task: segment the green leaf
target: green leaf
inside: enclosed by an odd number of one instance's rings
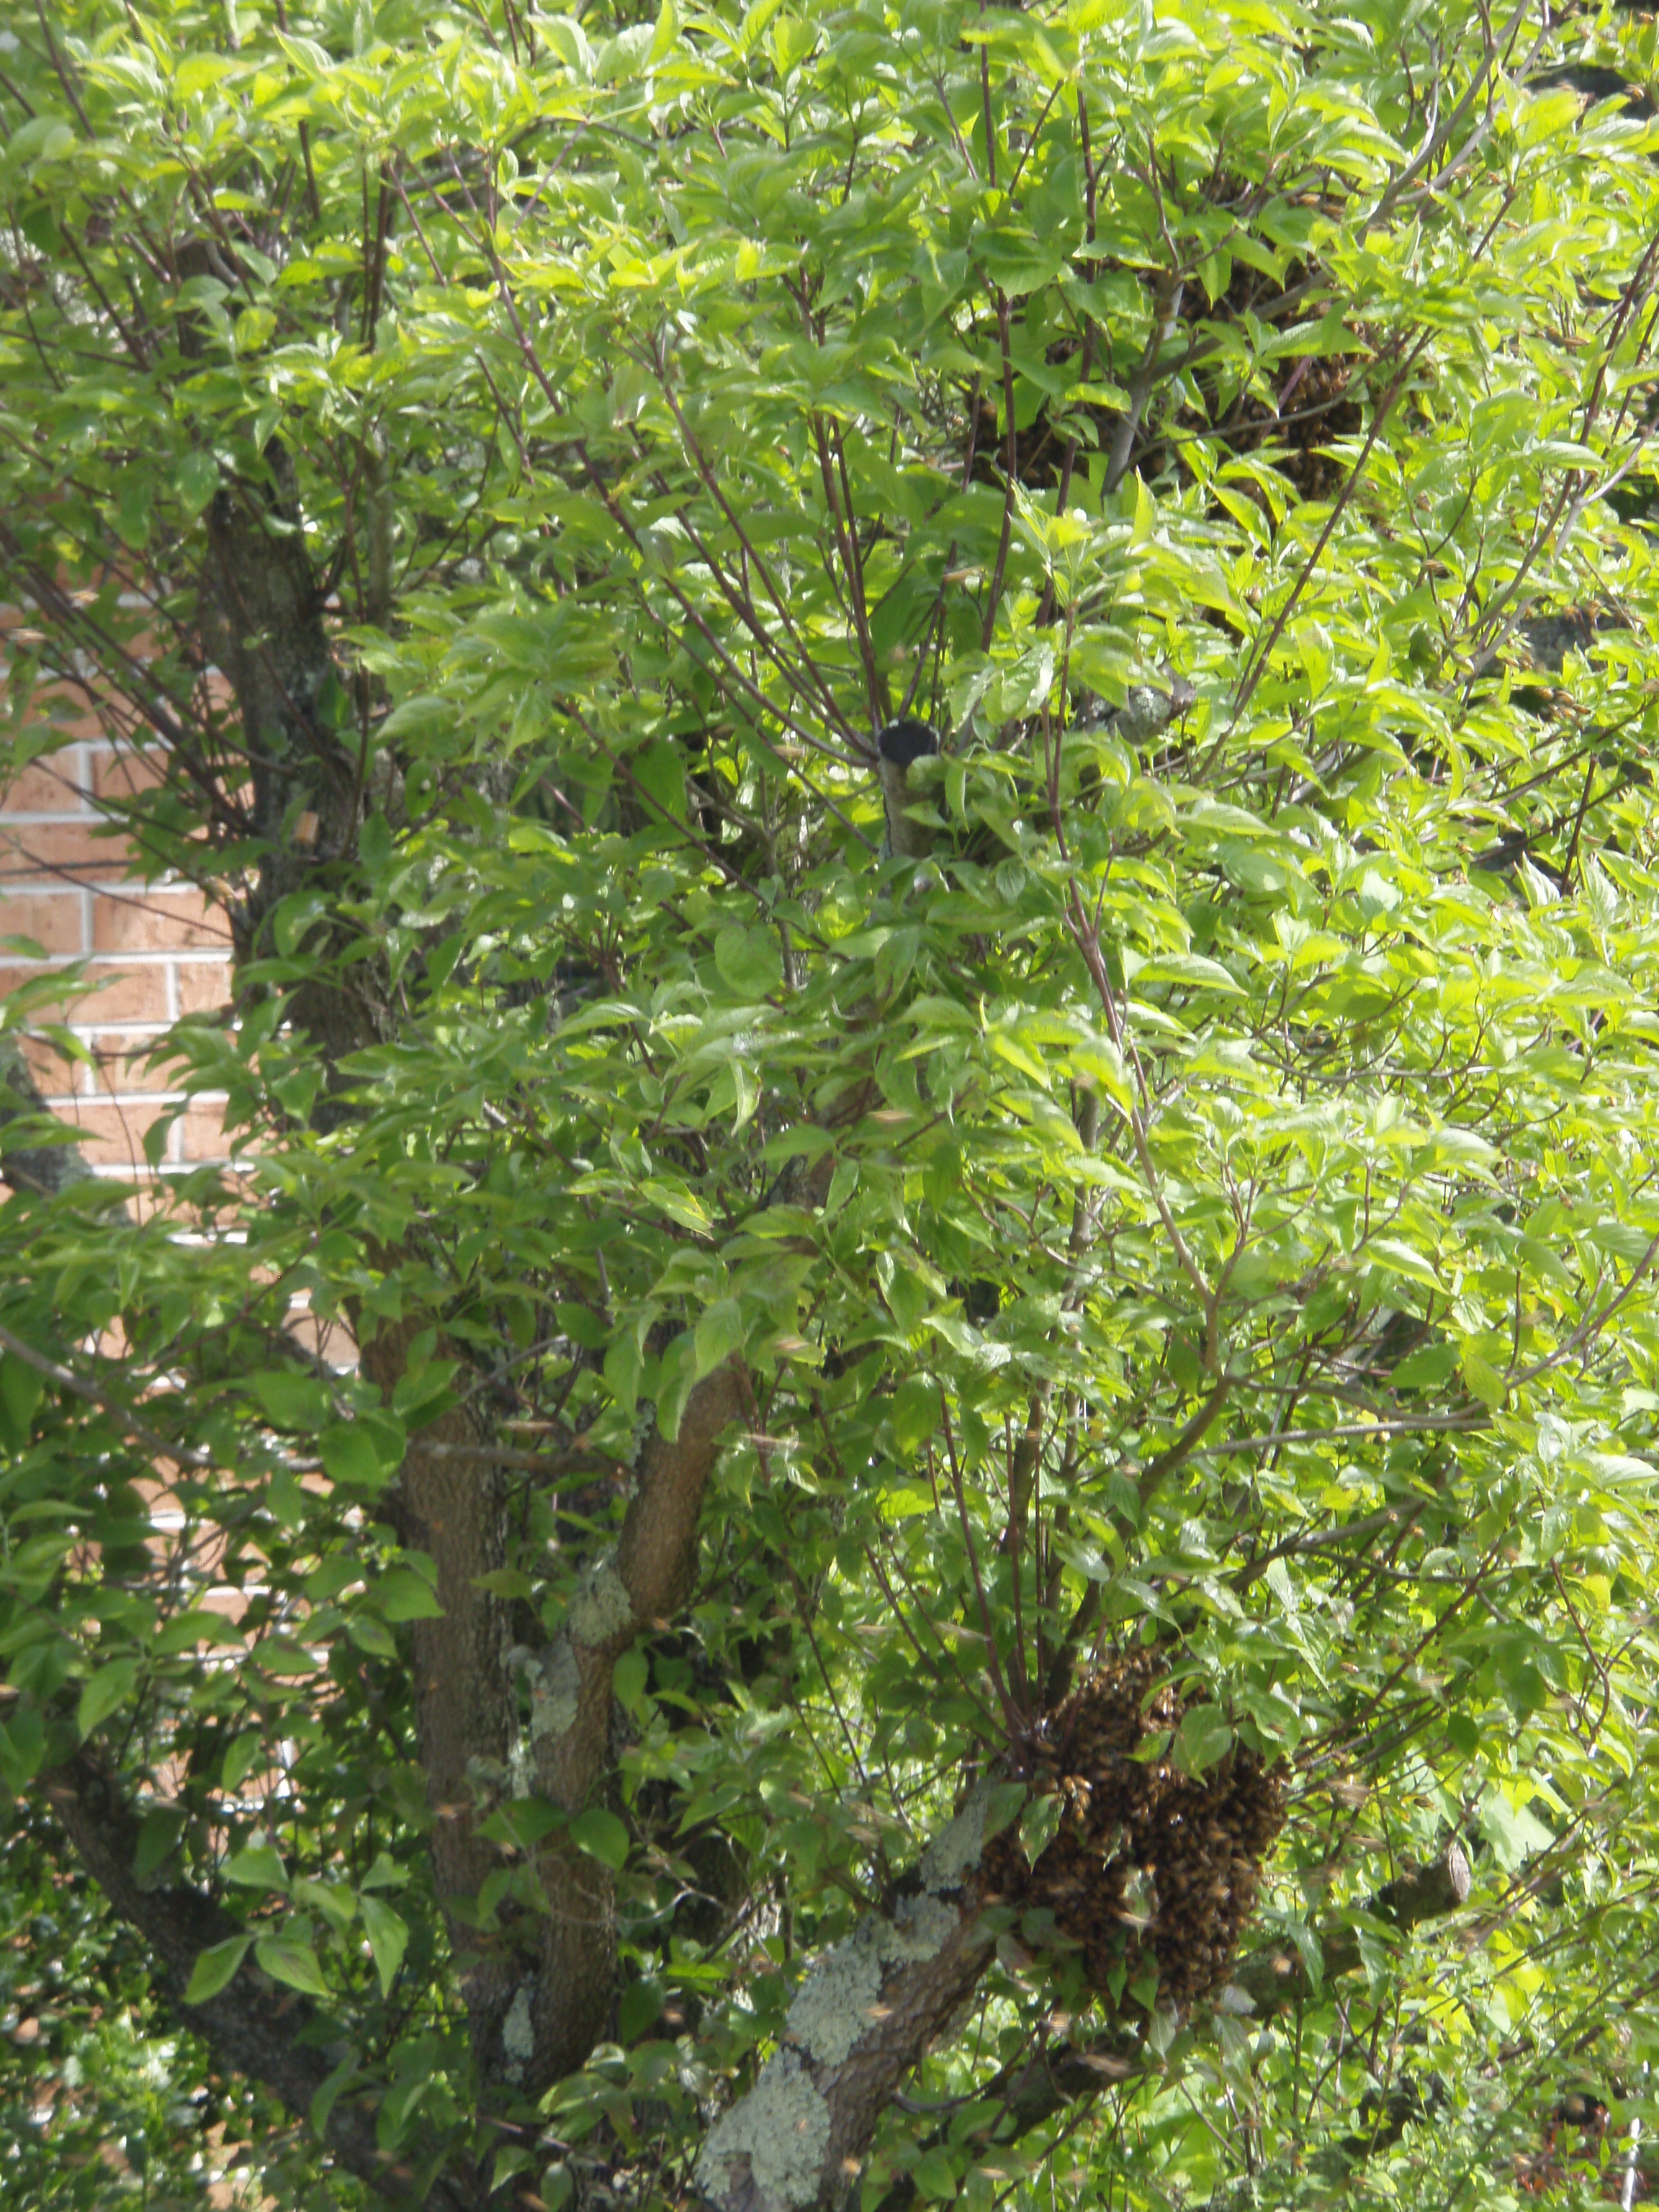
[[[988,1795],[983,1828],[984,1839],[988,1842],[1006,1829],[1021,1814],[1029,1796],[1027,1785],[1019,1782],[1007,1781],[993,1785]]]
[[[580,1848],[614,1872],[620,1872],[626,1863],[629,1847],[628,1832],[620,1819],[601,1808],[589,1808],[571,1821],[569,1832]]]
[[[10,1451],[21,1451],[28,1443],[34,1414],[45,1389],[45,1379],[36,1370],[13,1353],[0,1354],[0,1439]]]
[[[157,1808],[145,1815],[140,1826],[132,1869],[135,1878],[143,1885],[172,1855],[185,1828],[186,1816],[183,1809],[176,1807]]]
[[[951,2203],[957,2198],[958,2184],[956,2170],[949,2154],[940,2147],[924,2151],[911,2170],[911,2177],[919,2195],[927,2202]]]
[[[225,1752],[221,1782],[227,1795],[234,1796],[247,1776],[270,1762],[270,1749],[264,1737],[251,1730],[235,1738]]]
[[[934,1434],[939,1424],[941,1400],[939,1386],[929,1378],[919,1376],[907,1379],[896,1393],[892,1403],[892,1417],[896,1442],[902,1454],[914,1454]]]
[[[642,811],[653,829],[659,830],[666,823],[684,828],[686,818],[685,765],[684,754],[677,744],[659,743],[644,747],[632,763],[632,775],[644,801]]]
[[[392,1622],[444,1617],[444,1609],[429,1582],[409,1567],[396,1567],[378,1577],[370,1586],[374,1601],[384,1617]]]
[[[618,2034],[624,2044],[635,2042],[654,2025],[663,2009],[664,1992],[660,1984],[650,1979],[631,1981],[624,1988],[618,2003]]]
[[[266,1414],[277,1427],[309,1433],[321,1427],[329,1416],[328,1398],[320,1383],[313,1377],[281,1370],[263,1370],[252,1376],[252,1388]]]
[[[216,461],[210,453],[194,452],[185,456],[179,464],[175,475],[175,483],[186,513],[192,516],[200,514],[214,497],[219,484],[219,471]]]
[[[695,1379],[699,1381],[741,1348],[744,1341],[744,1325],[737,1300],[730,1298],[718,1300],[700,1316],[695,1330]]]
[[[37,1776],[44,1762],[46,1746],[46,1732],[38,1708],[27,1705],[12,1708],[9,1721],[0,1727],[0,1777],[9,1789],[20,1795]]]
[[[1502,1406],[1507,1395],[1508,1387],[1503,1376],[1483,1358],[1470,1346],[1465,1344],[1458,1352],[1457,1361],[1466,1383],[1474,1395],[1490,1408],[1496,1409]]]
[[[259,1937],[255,1943],[255,1956],[260,1967],[275,1980],[308,1995],[326,1998],[331,1994],[312,1944],[292,1936],[271,1935]]]
[[[186,2005],[200,2005],[221,1992],[234,1977],[254,1939],[250,1934],[229,1938],[198,1954],[183,1998]]]
[[[319,1913],[335,1934],[342,1933],[349,1926],[358,1907],[355,1894],[341,1883],[300,1877],[292,1881],[290,1893],[295,1905],[308,1912]]]
[[[782,978],[781,957],[774,933],[766,928],[728,927],[719,933],[714,940],[714,962],[720,976],[734,994],[746,1000],[763,1000],[779,989]]]
[[[604,1363],[604,1377],[624,1417],[632,1418],[636,1406],[643,1373],[643,1358],[637,1338],[630,1330],[614,1338],[606,1350]]]
[[[1524,1805],[1516,1805],[1500,1784],[1491,1784],[1481,1797],[1479,1820],[1480,1830],[1492,1847],[1498,1865],[1506,1872],[1516,1872],[1533,1853],[1547,1850],[1555,1842],[1553,1832]]]
[[[645,1652],[636,1648],[624,1652],[617,1658],[612,1671],[612,1692],[625,1711],[635,1712],[645,1695],[649,1676],[649,1661]]]
[[[270,1844],[249,1844],[232,1855],[223,1868],[224,1879],[230,1883],[261,1889],[286,1892],[289,1881],[280,1853]]]
[[[380,1984],[382,1996],[388,1996],[409,1942],[409,1928],[404,1919],[382,1899],[366,1892],[359,1896],[359,1908]]]
[[[135,1656],[108,1662],[96,1670],[82,1688],[77,1705],[76,1723],[82,1737],[88,1736],[107,1717],[131,1699],[141,1663]]]
[[[1182,1717],[1176,1734],[1171,1753],[1175,1762],[1183,1774],[1200,1776],[1223,1757],[1234,1741],[1233,1730],[1218,1707],[1207,1703],[1193,1705]]]
[[[386,1623],[376,1613],[360,1606],[353,1608],[347,1617],[347,1632],[353,1644],[360,1650],[372,1656],[388,1661],[396,1661],[399,1655],[396,1640]]]
[[[1020,1820],[1020,1841],[1029,1864],[1035,1869],[1059,1828],[1065,1811],[1065,1800],[1057,1791],[1030,1798]]]
[[[698,1378],[695,1344],[691,1335],[683,1333],[666,1346],[659,1362],[656,1412],[657,1427],[666,1443],[677,1442],[686,1403]]]
[[[323,1431],[318,1447],[325,1470],[332,1480],[353,1487],[379,1489],[386,1474],[375,1440],[365,1424],[335,1422]]]

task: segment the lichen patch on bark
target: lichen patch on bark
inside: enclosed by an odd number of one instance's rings
[[[763,2201],[786,2206],[806,2205],[816,2197],[830,2142],[831,2121],[829,2107],[794,2051],[781,2051],[766,2063],[754,2089],[720,2120],[709,2135],[696,2169],[699,2186],[722,2198],[728,2186],[727,2166],[738,2160],[746,2160],[755,2188]]]
[[[535,2041],[532,2005],[532,1983],[527,1979],[520,1983],[501,2026],[501,2038],[506,2063],[504,2071],[509,2083],[522,2081],[526,2069],[534,2055]]]
[[[923,1891],[934,1897],[962,1887],[965,1877],[977,1871],[983,1850],[985,1822],[990,1794],[988,1784],[976,1784],[953,1819],[930,1844],[921,1862],[920,1873]]]
[[[627,1590],[613,1565],[608,1563],[595,1569],[571,1603],[568,1630],[574,1641],[592,1648],[629,1632],[635,1626],[634,1609]]]
[[[568,1638],[562,1635],[544,1656],[538,1677],[532,1680],[531,1735],[533,1743],[564,1735],[574,1723],[577,1716],[580,1686],[579,1667]]]

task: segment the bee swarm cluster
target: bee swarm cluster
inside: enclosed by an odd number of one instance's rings
[[[1139,2001],[1125,1996],[1152,1966],[1158,1978],[1157,2004],[1184,2012],[1222,1987],[1256,1899],[1259,1869],[1285,1819],[1284,1786],[1256,1754],[1239,1744],[1201,1777],[1181,1772],[1168,1753],[1145,1762],[1133,1755],[1149,1736],[1171,1736],[1195,1698],[1167,1683],[1153,1691],[1169,1663],[1156,1650],[1142,1650],[1112,1661],[1082,1681],[1051,1719],[1033,1759],[1032,1796],[1062,1799],[1060,1823],[1031,1867],[1015,1824],[987,1844],[981,1864],[987,1895],[1051,1915],[1060,1935],[1080,1946],[1085,1977],[1094,1989],[1136,2009]]]

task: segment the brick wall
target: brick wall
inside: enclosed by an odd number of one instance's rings
[[[228,937],[223,924],[189,886],[148,885],[135,878],[123,842],[110,836],[95,800],[132,791],[149,772],[141,758],[117,752],[91,716],[67,724],[76,741],[0,789],[0,994],[76,960],[102,988],[67,1005],[32,1008],[32,1021],[64,1021],[94,1055],[91,1062],[70,1060],[41,1040],[30,1048],[36,1079],[54,1112],[82,1130],[83,1154],[96,1171],[124,1176],[146,1173],[143,1134],[161,1107],[180,1100],[166,1068],[145,1064],[156,1037],[180,1014],[216,1007],[228,997]],[[162,1164],[180,1165],[224,1157],[218,1101],[198,1096],[169,1130]],[[33,941],[33,951],[4,943],[17,937]]]

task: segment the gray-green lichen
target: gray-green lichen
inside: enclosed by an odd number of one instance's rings
[[[515,2083],[522,2080],[526,2066],[534,2055],[534,2033],[532,2012],[532,1981],[520,1983],[502,2025],[501,2035],[507,2080]]]
[[[917,1961],[935,1956],[959,1926],[961,1916],[955,1908],[938,1897],[926,1893],[901,1899],[893,1917],[904,1946],[902,1951],[890,1950],[889,1955]]]
[[[929,1845],[921,1863],[920,1873],[923,1891],[934,1897],[962,1887],[964,1877],[978,1868],[983,1850],[985,1819],[989,1800],[989,1784],[983,1783],[976,1784],[954,1818]]]
[[[510,1773],[506,1763],[483,1754],[472,1754],[466,1759],[465,1772],[479,1805],[494,1806],[510,1790]]]
[[[925,1894],[902,1899],[890,1920],[870,1917],[814,1967],[793,2000],[786,2021],[786,2033],[817,2063],[836,2066],[848,2057],[878,2012],[884,1971],[933,1958],[959,1926],[960,1914],[940,1899]]]
[[[507,1765],[510,1795],[515,1800],[522,1800],[531,1796],[534,1789],[535,1776],[529,1740],[521,1730],[516,1731],[509,1746]]]
[[[595,1568],[572,1602],[568,1617],[568,1633],[577,1642],[591,1648],[603,1644],[615,1637],[627,1634],[635,1626],[633,1606],[615,1567],[608,1563]]]
[[[921,1863],[922,1890],[900,1899],[890,1917],[870,1915],[809,1973],[790,2006],[784,2029],[789,2043],[769,2061],[755,2087],[713,2129],[696,2169],[699,2187],[719,2203],[727,2192],[729,2164],[746,2159],[756,2199],[783,2211],[814,2200],[830,2144],[830,2111],[806,2067],[836,2068],[847,2061],[880,2012],[886,1972],[934,1958],[961,1926],[962,1913],[946,1899],[980,1864],[989,1788],[981,1784],[929,1848]]]
[[[531,1734],[532,1743],[564,1735],[574,1723],[577,1716],[580,1681],[578,1663],[568,1637],[561,1636],[543,1655],[539,1673],[531,1678]]]
[[[785,2050],[769,2060],[754,2087],[712,2130],[696,2165],[696,2180],[704,2192],[720,2202],[728,2185],[727,2167],[732,2161],[746,2158],[757,2195],[763,2202],[785,2208],[808,2204],[816,2197],[830,2137],[830,2108],[794,2051]]]
[[[817,2063],[836,2066],[847,2057],[866,2028],[880,1997],[882,1963],[879,1939],[884,1931],[880,1923],[872,1920],[865,1922],[817,1963],[797,1992],[787,2016],[786,2033]]]

